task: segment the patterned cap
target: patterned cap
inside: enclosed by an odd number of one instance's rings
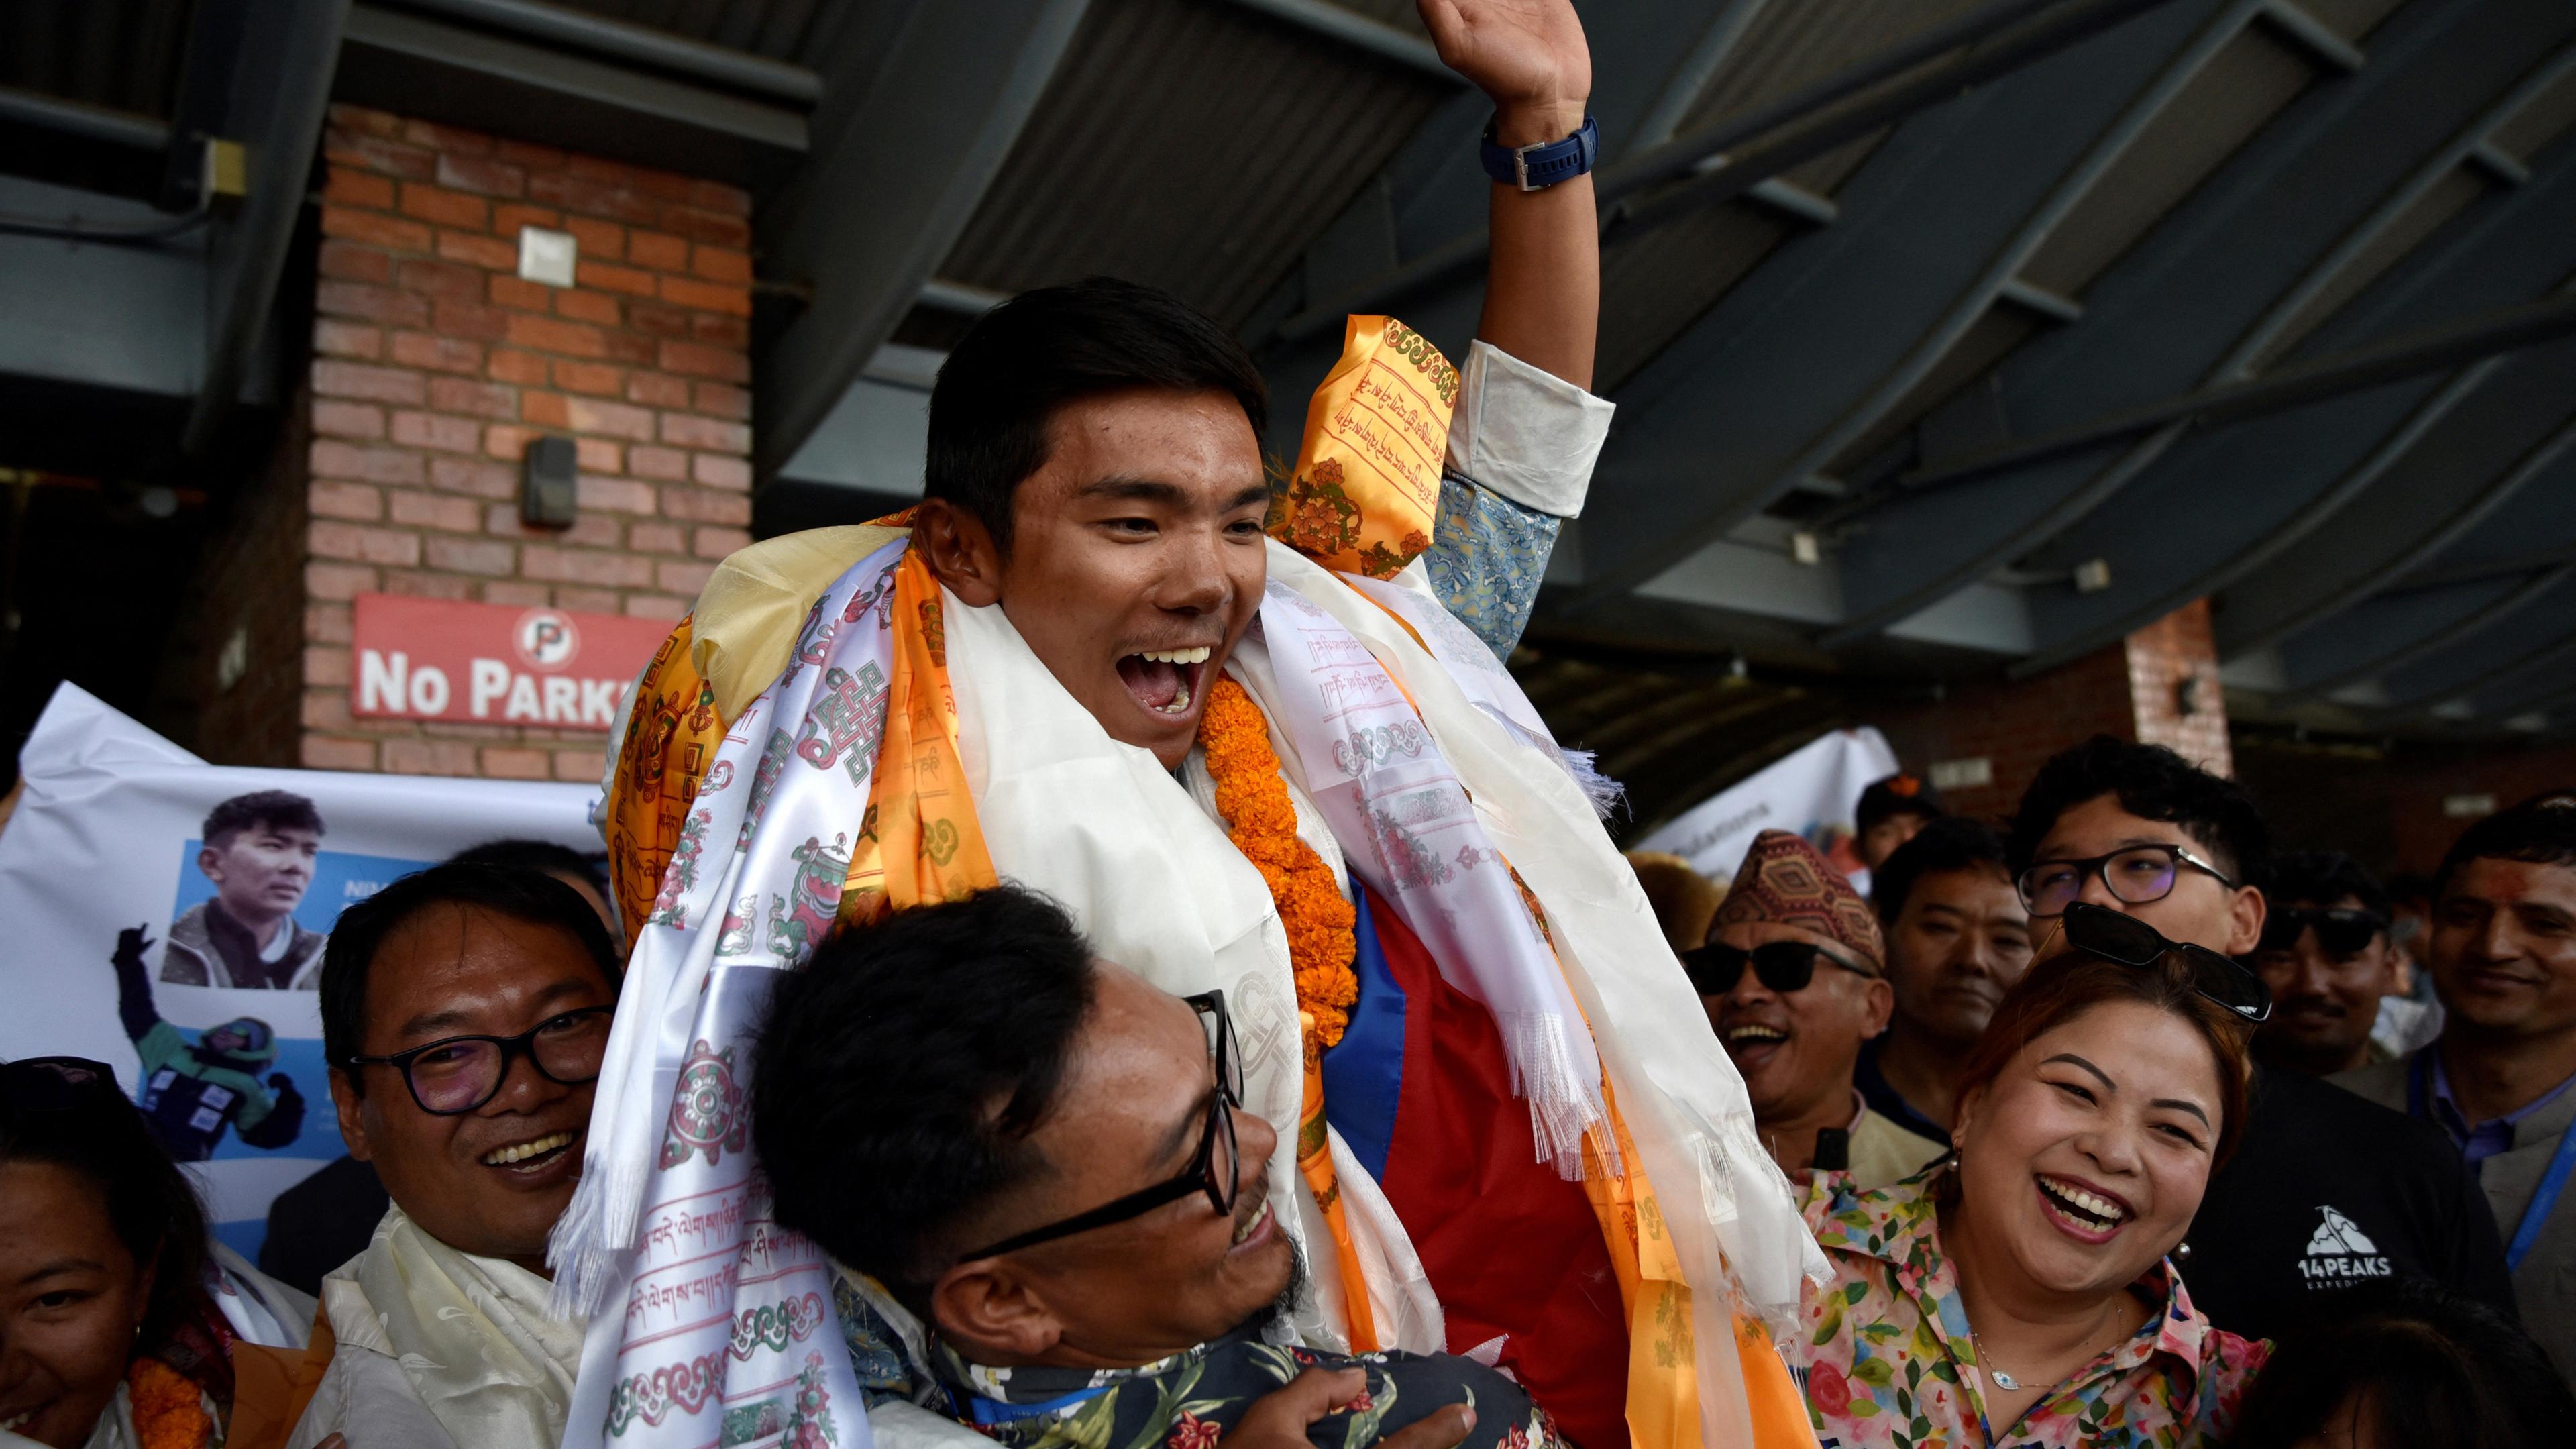
[[[1872,968],[1883,969],[1884,957],[1880,926],[1849,880],[1802,837],[1785,831],[1765,830],[1755,837],[1711,928],[1743,922],[1769,922],[1797,927],[1834,939]]]

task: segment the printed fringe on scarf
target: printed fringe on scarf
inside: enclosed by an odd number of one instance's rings
[[[1607,1130],[1599,1060],[1581,1011],[1505,860],[1477,822],[1468,794],[1412,703],[1364,644],[1315,604],[1275,579],[1266,587],[1258,628],[1277,687],[1264,712],[1299,754],[1308,792],[1342,845],[1349,868],[1404,919],[1450,982],[1491,1011],[1503,1037],[1515,1092],[1529,1103],[1538,1153],[1568,1179],[1583,1179],[1587,1137],[1615,1173],[1619,1150]],[[1361,589],[1372,599],[1402,591],[1396,585]],[[1369,581],[1341,574],[1355,588]]]
[[[838,921],[992,884],[992,871],[963,794],[935,580],[899,539],[849,567],[812,607],[786,672],[726,729],[712,763],[667,753],[682,738],[639,707],[630,724],[610,816],[675,790],[685,810],[634,949],[596,1100],[583,1180],[551,1239],[554,1312],[590,1314],[615,1351],[607,1364],[586,1353],[579,1391],[585,1411],[566,1426],[565,1445],[601,1444],[601,1434],[707,1444],[732,1431],[731,1419],[815,1431],[789,1440],[865,1443],[864,1409],[852,1364],[833,1329],[831,1265],[816,1246],[776,1224],[749,1150],[752,1040],[779,972],[799,968]],[[695,673],[667,650],[661,659],[685,696]]]

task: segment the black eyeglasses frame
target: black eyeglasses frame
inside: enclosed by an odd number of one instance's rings
[[[1198,1012],[1214,1017],[1211,1048],[1217,1078],[1200,1141],[1188,1167],[1174,1177],[1089,1210],[958,1255],[956,1262],[974,1262],[1136,1218],[1164,1205],[1203,1192],[1219,1216],[1231,1216],[1239,1199],[1240,1155],[1232,1114],[1241,1104],[1240,1054],[1221,991],[1214,990],[1182,998]],[[1217,1149],[1222,1139],[1226,1170],[1218,1171]]]
[[[523,1054],[541,1076],[560,1085],[577,1086],[597,1081],[598,1071],[579,1078],[563,1078],[548,1069],[533,1049],[536,1036],[568,1019],[614,1013],[614,1005],[597,1005],[556,1013],[524,1032],[511,1036],[468,1034],[447,1037],[393,1054],[351,1056],[339,1063],[344,1069],[364,1065],[385,1065],[397,1068],[414,1103],[425,1113],[435,1116],[462,1116],[477,1110],[490,1102],[506,1086],[514,1060]],[[501,1062],[490,1089],[476,1101],[463,1107],[441,1109],[428,1106],[412,1076],[412,1063],[428,1052],[469,1042],[492,1043],[501,1050]]]
[[[2090,858],[2034,862],[2013,878],[2016,892],[2026,911],[2035,919],[2050,919],[2061,913],[2039,911],[2036,891],[2028,884],[2032,873],[2043,869],[2069,867],[2077,868],[2079,876],[2089,874],[2101,879],[2106,889],[2126,904],[2149,904],[2167,897],[2180,881],[2180,867],[2186,865],[2211,877],[2230,890],[2238,889],[2241,883],[2186,846],[2161,842],[2141,842]],[[2163,852],[2171,857],[2176,867],[2163,893],[2136,901],[2120,894],[2119,888],[2110,878],[2106,866],[2116,858],[2142,851]]]

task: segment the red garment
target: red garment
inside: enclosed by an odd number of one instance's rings
[[[1448,984],[1418,939],[1390,909],[1371,915],[1387,969],[1406,996],[1402,1088],[1381,1186],[1404,1224],[1445,1312],[1448,1350],[1463,1354],[1506,1336],[1498,1366],[1510,1371],[1573,1442],[1587,1449],[1626,1449],[1630,1436],[1626,1425],[1628,1319],[1601,1227],[1581,1183],[1564,1179],[1537,1154],[1528,1103],[1512,1094],[1507,1058],[1490,1011]]]

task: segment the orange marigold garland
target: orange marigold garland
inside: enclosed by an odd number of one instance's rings
[[[1237,849],[1262,872],[1288,937],[1297,995],[1305,1024],[1304,1045],[1308,1062],[1341,1040],[1358,993],[1352,966],[1356,954],[1355,913],[1322,858],[1296,834],[1296,813],[1280,774],[1280,763],[1269,742],[1264,716],[1238,681],[1220,676],[1211,691],[1198,734],[1215,787],[1217,808]]]
[[[135,1427],[142,1449],[204,1449],[213,1439],[213,1423],[202,1402],[198,1384],[156,1358],[137,1357],[128,1368],[127,1385]]]

